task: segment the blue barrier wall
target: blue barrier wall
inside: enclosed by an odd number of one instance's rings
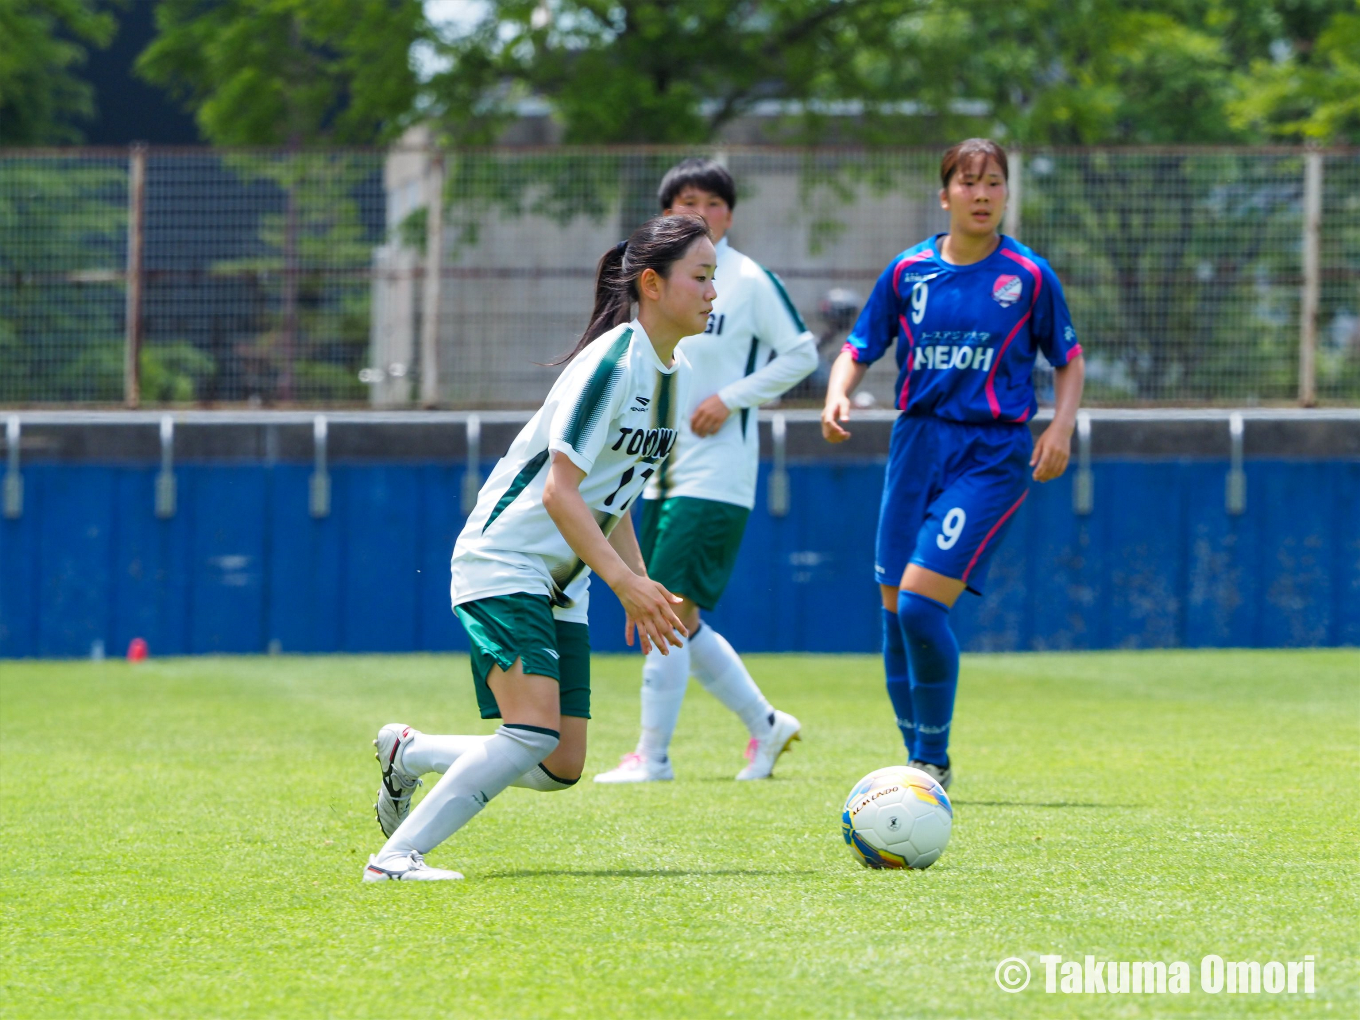
[[[85,656],[98,639],[115,655],[140,635],[155,654],[262,652],[274,642],[285,652],[453,650],[467,647],[448,603],[448,557],[462,518],[458,508],[463,468],[446,465],[332,467],[332,513],[317,520],[309,515],[307,465],[184,465],[177,467],[178,513],[165,521],[154,516],[154,468],[34,463],[24,467],[24,515],[0,521],[0,656]],[[953,616],[965,648],[981,650],[1360,644],[1360,461],[1248,460],[1246,513],[1230,517],[1224,506],[1226,461],[1096,460],[1094,512],[1080,517],[1072,511],[1071,476],[1032,489],[993,565],[985,599],[965,595]],[[741,650],[874,651],[879,643],[878,595],[871,574],[881,463],[791,464],[791,512],[779,519],[766,512],[764,479],[734,578],[712,622]],[[596,584],[592,638],[597,651],[622,649],[622,609],[604,586]]]

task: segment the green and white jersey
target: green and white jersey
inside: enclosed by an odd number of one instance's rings
[[[477,503],[455,545],[451,562],[451,597],[454,605],[499,595],[522,593],[549,595],[561,619],[585,623],[589,570],[570,548],[543,506],[542,497],[552,453],[562,453],[586,473],[579,491],[607,536],[675,447],[677,419],[687,397],[689,366],[679,351],[671,367],[663,366],[642,326],[635,320],[598,337],[567,366],[553,386],[543,406],[524,427],[479,492]]]
[[[776,398],[811,373],[818,363],[815,338],[807,329],[778,277],[729,245],[725,237],[716,244],[718,258],[714,282],[718,294],[705,332],[682,340],[680,347],[692,367],[693,379],[686,404],[678,422],[679,437],[675,454],[648,486],[645,498],[696,497],[752,508],[755,502],[758,458],[757,406]],[[693,433],[688,422],[697,405],[716,393],[732,413],[717,434],[702,438]]]

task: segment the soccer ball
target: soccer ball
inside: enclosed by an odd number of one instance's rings
[[[904,766],[892,766],[871,772],[856,784],[846,801],[842,816],[842,834],[853,855],[865,866],[878,869],[927,868],[941,856],[949,841],[952,825],[952,806],[943,788],[924,771]]]

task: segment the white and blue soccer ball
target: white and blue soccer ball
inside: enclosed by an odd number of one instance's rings
[[[856,784],[846,801],[842,816],[842,834],[856,859],[867,867],[879,869],[926,868],[939,859],[949,842],[952,826],[952,806],[943,788],[925,771],[904,766],[889,766],[870,773]]]

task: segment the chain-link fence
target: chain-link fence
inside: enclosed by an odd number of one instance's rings
[[[655,210],[655,188],[664,170],[690,150],[557,148],[459,152],[237,152],[182,150],[0,152],[0,403],[216,403],[528,406],[540,400],[555,374],[541,365],[568,349],[586,322],[597,256]],[[1351,151],[1161,149],[1032,151],[1016,158],[1009,230],[1050,260],[1062,278],[1088,360],[1089,404],[1290,402],[1311,392],[1324,402],[1360,402],[1360,153]],[[740,187],[731,243],[779,273],[830,359],[882,267],[897,252],[946,225],[938,201],[938,151],[785,150],[762,148],[719,151]],[[890,404],[893,366],[882,364],[869,373],[868,392]],[[816,377],[793,396],[816,400]]]

